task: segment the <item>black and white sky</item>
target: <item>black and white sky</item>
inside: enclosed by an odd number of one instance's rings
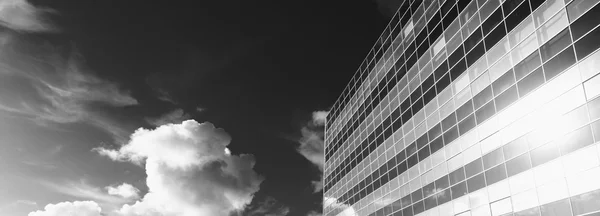
[[[274,0],[242,1],[40,0],[0,0],[0,215],[60,216],[71,215],[96,216],[100,215],[135,216],[320,215],[323,200],[320,185],[323,166],[323,122],[327,112],[372,46],[393,12],[395,1],[380,0],[326,1],[321,0],[289,1]]]

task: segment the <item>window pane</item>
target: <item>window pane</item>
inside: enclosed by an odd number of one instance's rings
[[[528,209],[517,212],[514,213],[514,216],[540,216],[540,212],[539,207],[535,207]]]
[[[568,28],[567,28],[543,45],[540,48],[541,55],[544,62],[548,60],[552,57],[557,54],[565,48],[572,43]]]
[[[504,157],[502,149],[502,147],[491,152],[484,156],[483,157],[484,168],[487,169],[503,162],[504,162]]]
[[[543,204],[540,208],[541,212],[541,216],[572,216],[570,204],[568,199],[564,199],[555,202],[544,205]]]
[[[497,0],[489,0],[484,2],[487,2],[482,6],[480,6],[480,13],[481,19],[485,20],[488,16],[494,12],[497,7],[500,6],[500,2]]]
[[[506,178],[505,166],[506,165],[502,164],[489,170],[485,172],[486,180],[487,184],[490,185],[502,180]]]
[[[530,159],[529,154],[526,153],[509,161],[506,163],[507,171],[508,176],[510,177],[527,170],[531,168],[531,163]]]
[[[533,72],[526,77],[519,81],[517,85],[518,87],[519,95],[522,97],[544,83],[544,75],[542,72],[542,68],[539,68]]]
[[[511,86],[515,83],[515,78],[512,69],[508,71],[508,72],[501,76],[492,84],[493,88],[494,96],[496,96]]]
[[[522,136],[512,141],[504,146],[503,149],[504,155],[506,159],[510,159],[527,151],[528,147],[527,136]]]
[[[476,160],[469,163],[470,164],[465,165],[465,168],[466,178],[470,178],[470,177],[483,171],[483,166],[481,158],[480,158]]]
[[[564,0],[548,0],[540,7],[539,7],[537,11],[535,11],[533,16],[535,21],[536,27],[538,27],[543,23],[548,20],[557,12],[564,6]]]
[[[454,171],[449,174],[450,184],[451,185],[455,184],[465,179],[464,167],[462,167]]]
[[[537,38],[535,34],[532,34],[532,35],[525,39],[521,44],[517,45],[513,51],[511,53],[512,60],[516,63],[521,61],[532,53],[537,52],[538,44]]]
[[[574,214],[577,215],[583,214],[600,210],[600,190],[595,190],[597,191],[593,191],[572,197],[571,202]]]
[[[484,105],[488,102],[492,100],[493,96],[494,96],[492,92],[492,86],[489,86],[479,93],[473,98],[474,108],[477,109]]]
[[[468,101],[464,104],[459,108],[458,108],[456,112],[457,118],[459,121],[471,114],[473,113],[473,103],[470,101]]]
[[[549,61],[544,64],[544,68],[546,79],[547,80],[549,80],[563,71],[567,68],[574,64],[576,60],[575,57],[572,47],[569,47],[553,58]]]
[[[466,193],[467,195],[467,188],[466,181],[464,181],[460,183],[451,187],[452,199],[455,199],[459,197],[464,196]]]
[[[477,123],[478,124],[480,124],[494,115],[496,111],[495,110],[494,101],[490,101],[489,103],[485,105],[475,112]]]
[[[541,27],[540,27],[538,31],[537,30],[538,42],[543,45],[547,41],[552,38],[564,29],[568,24],[568,19],[565,11],[563,10],[549,21]],[[563,2],[560,0],[551,0],[554,1],[558,1]]]
[[[488,50],[492,47],[499,41],[506,36],[507,33],[506,30],[504,23],[501,23],[501,24],[495,27],[495,29],[490,32],[486,37],[484,41]]]
[[[541,65],[541,60],[538,52],[534,52],[529,55],[529,56],[519,63],[514,67],[516,81],[524,77],[530,73],[532,71]]]
[[[575,45],[576,50],[578,59],[582,59],[586,57],[591,53],[598,49],[600,47],[600,43],[597,38],[600,38],[600,28],[595,28],[592,32],[588,33],[585,37],[581,38]]]
[[[516,85],[513,85],[513,86],[504,92],[495,99],[495,100],[497,111],[499,111],[505,108],[518,99],[518,95]]]
[[[468,189],[469,193],[471,193],[485,187],[485,178],[483,173],[482,173],[478,175],[473,177],[473,178],[467,180]]]
[[[564,155],[574,151],[588,145],[593,143],[592,131],[589,125],[568,134],[564,137],[557,141],[560,148],[561,153]]]
[[[471,114],[470,116],[466,118],[461,122],[460,122],[458,126],[460,135],[463,135],[469,131],[476,126],[475,118],[474,114]]]
[[[463,25],[468,22],[466,21],[468,20],[476,14],[478,7],[477,9],[477,5],[476,1],[471,1],[471,3],[465,8],[461,14],[460,19],[460,21]]]
[[[505,19],[507,30],[509,32],[515,28],[518,24],[526,18],[528,18],[531,13],[529,2],[530,1],[525,1]],[[506,16],[506,12],[505,10],[505,14]]]
[[[534,167],[547,162],[556,158],[560,156],[559,150],[556,142],[553,142],[538,148],[531,151],[531,156],[532,164]]]
[[[600,1],[600,0],[575,0],[567,6],[568,16],[569,14],[569,18],[572,22],[578,18],[589,9]]]
[[[531,17],[528,17],[515,29],[509,34],[509,39],[511,47],[515,46],[522,41],[532,33],[533,33],[534,29],[534,25]]]
[[[582,36],[588,32],[599,24],[600,24],[600,17],[596,15],[600,14],[600,5],[596,5],[590,10],[574,22],[571,24],[571,28],[574,41],[578,39]],[[584,0],[591,2],[596,0]]]

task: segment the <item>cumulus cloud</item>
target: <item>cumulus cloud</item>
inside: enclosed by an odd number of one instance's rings
[[[101,210],[100,206],[96,203],[92,201],[77,201],[73,202],[63,202],[55,204],[49,204],[45,206],[44,210],[37,211],[29,213],[28,216],[101,216]]]
[[[312,113],[312,120],[308,122],[305,126],[301,128],[301,132],[302,136],[299,141],[300,145],[297,150],[297,151],[315,165],[323,173],[324,159],[324,127],[325,119],[328,113],[327,111],[316,111]],[[314,192],[318,192],[322,190],[323,185],[322,180],[322,174],[319,181],[313,181]]]
[[[106,189],[109,195],[114,195],[129,199],[135,199],[139,197],[139,189],[136,188],[130,184],[126,183],[124,183],[120,185],[115,187],[113,186],[107,186]]]
[[[185,113],[183,109],[176,109],[159,117],[155,118],[147,118],[146,121],[150,124],[154,126],[158,126],[175,123],[180,123],[185,120],[190,119],[190,115],[186,113]]]
[[[52,31],[55,29],[45,20],[44,15],[53,11],[48,9],[40,8],[35,7],[25,0],[0,0],[0,25],[14,30],[31,32]]]
[[[122,107],[135,105],[139,102],[127,92],[121,89],[116,83],[99,78],[85,65],[85,61],[74,46],[57,43],[51,43],[36,37],[31,37],[9,33],[3,33],[6,41],[0,45],[0,80],[4,81],[0,84],[0,110],[14,115],[29,118],[40,124],[86,122],[103,129],[115,137],[127,136],[128,132],[120,127],[114,120],[93,109],[92,105],[100,104],[113,107]]]
[[[144,165],[147,173],[146,181],[149,191],[142,199],[130,205],[126,204],[119,210],[119,214],[130,216],[154,215],[169,216],[185,216],[208,215],[215,216],[228,215],[243,210],[252,200],[255,192],[259,191],[259,185],[264,179],[253,170],[255,161],[252,155],[233,155],[228,152],[227,147],[232,139],[224,130],[215,128],[211,123],[200,123],[190,120],[177,124],[170,124],[161,126],[153,130],[147,129],[139,129],[132,134],[129,142],[117,150],[112,150],[100,148],[96,150],[101,154],[108,156],[113,160],[126,161]]]

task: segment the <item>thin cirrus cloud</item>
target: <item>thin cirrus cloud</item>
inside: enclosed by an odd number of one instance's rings
[[[185,216],[206,215],[223,216],[242,211],[251,202],[263,179],[253,169],[255,161],[252,155],[233,155],[226,149],[232,139],[224,130],[215,128],[211,123],[199,123],[190,119],[179,124],[170,124],[161,126],[153,130],[147,129],[139,129],[131,135],[130,141],[116,150],[101,148],[95,150],[100,154],[106,156],[113,160],[131,162],[145,167],[147,175],[146,181],[149,191],[141,199],[130,205],[126,204],[118,211],[118,215],[136,216],[147,215],[180,215]]]
[[[176,109],[172,111],[155,118],[146,118],[146,122],[150,124],[150,125],[157,126],[157,127],[163,125],[176,123],[180,123],[185,120],[190,119],[190,115],[187,113],[182,109]]]
[[[121,138],[127,135],[128,131],[119,127],[116,121],[91,108],[92,104],[103,104],[114,107],[124,107],[138,104],[137,100],[126,91],[121,90],[117,84],[102,79],[93,74],[85,65],[83,58],[73,46],[54,45],[41,39],[13,33],[0,33],[6,36],[6,42],[0,45],[0,101],[0,111],[16,116],[26,117],[42,125],[50,123],[64,123],[85,122],[104,130],[116,138]]]
[[[312,113],[312,117],[311,121],[307,122],[305,126],[301,128],[301,132],[302,136],[298,141],[300,145],[297,149],[298,152],[311,162],[318,168],[321,173],[320,180],[312,182],[315,193],[321,191],[323,187],[322,176],[323,169],[324,165],[324,129],[325,119],[328,113],[327,111],[316,111]]]

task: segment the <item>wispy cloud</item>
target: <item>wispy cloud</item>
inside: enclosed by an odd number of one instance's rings
[[[118,212],[123,215],[181,215],[185,216],[204,215],[224,216],[242,210],[249,204],[263,179],[253,169],[255,162],[252,155],[233,155],[226,149],[232,138],[221,129],[217,129],[210,123],[199,123],[189,119],[179,124],[170,124],[161,126],[153,130],[139,129],[132,135],[129,143],[116,150],[100,148],[95,150],[101,154],[118,161],[128,161],[145,166],[147,177],[146,181],[149,191],[142,199],[131,205],[126,204]]]
[[[290,213],[290,208],[282,204],[275,199],[275,198],[268,196],[263,201],[257,202],[257,204],[248,207],[244,213],[241,213],[241,215],[248,216],[284,216]]]
[[[125,198],[118,196],[112,195],[98,187],[91,186],[83,180],[76,182],[67,182],[59,183],[48,181],[42,180],[38,182],[50,189],[62,194],[71,196],[75,198],[87,200],[91,200],[99,203],[113,206],[120,205],[131,201],[131,199]]]
[[[312,182],[314,187],[314,193],[321,191],[323,186],[322,177],[323,168],[324,164],[324,129],[325,119],[328,113],[327,111],[316,111],[312,113],[312,118],[305,126],[301,128],[301,132],[302,136],[298,141],[300,145],[297,150],[297,151],[316,166],[321,172],[320,180]]]
[[[116,137],[125,136],[129,133],[123,130],[114,120],[91,109],[91,105],[102,104],[114,107],[124,107],[138,104],[137,100],[130,95],[128,91],[121,90],[117,84],[100,78],[93,73],[90,69],[86,67],[84,59],[73,45],[54,45],[42,40],[34,39],[27,37],[17,37],[8,33],[2,33],[8,35],[5,43],[0,44],[0,72],[0,79],[5,81],[6,85],[0,85],[0,111],[32,119],[39,124],[45,126],[51,123],[63,123],[86,122],[102,129]]]
[[[155,118],[146,118],[146,121],[150,124],[154,126],[158,126],[175,123],[180,123],[185,120],[190,119],[190,115],[186,113],[183,109],[176,109],[159,117]]]
[[[14,30],[31,32],[54,31],[56,30],[44,17],[45,14],[54,12],[53,10],[42,8],[38,8],[32,5],[25,0],[0,0],[0,25]]]

